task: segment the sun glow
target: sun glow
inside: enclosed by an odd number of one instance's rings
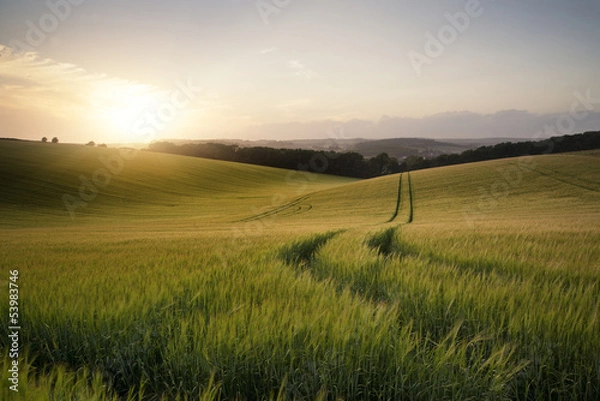
[[[151,86],[118,81],[109,86],[104,84],[93,91],[91,97],[91,104],[93,111],[95,123],[106,128],[108,132],[116,141],[123,142],[147,142],[150,138],[143,138],[135,129],[136,123],[143,117],[145,112],[152,110],[153,106],[161,97],[161,92],[151,87]]]

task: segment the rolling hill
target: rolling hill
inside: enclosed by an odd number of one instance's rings
[[[444,154],[460,153],[466,150],[477,147],[477,139],[469,143],[461,144],[451,143],[451,141],[440,141],[432,139],[412,138],[392,138],[385,139],[366,141],[355,144],[352,149],[366,157],[373,157],[384,152],[391,156],[401,160],[409,156],[417,155],[429,158]]]
[[[71,224],[91,218],[119,219],[126,218],[201,218],[206,221],[228,221],[245,216],[248,210],[271,204],[273,197],[288,199],[301,192],[314,191],[355,181],[347,178],[319,175],[219,161],[120,149],[97,148],[77,145],[56,145],[39,143],[0,141],[0,184],[3,188],[0,200],[5,224],[17,218],[37,224]]]
[[[290,221],[297,217],[309,221],[326,219],[329,224],[354,226],[360,222],[376,224],[386,221],[393,212],[397,200],[398,175],[360,181],[346,178],[219,161],[146,152],[133,153],[126,149],[110,149],[81,146],[2,141],[0,145],[0,160],[2,193],[0,197],[5,224],[16,218],[47,222],[71,224],[77,220],[123,218],[191,218],[226,223],[253,219],[262,214]],[[461,221],[471,224],[488,220],[533,219],[551,214],[558,219],[576,221],[596,218],[600,170],[599,151],[592,151],[558,155],[507,159],[411,172],[415,190],[415,222]],[[71,204],[78,205],[74,210],[75,219],[70,218],[65,194]]]
[[[600,150],[508,159],[429,169],[365,180],[358,180],[172,155],[70,145],[0,141],[0,264],[15,277],[18,271],[19,298],[27,308],[19,316],[22,349],[20,399],[41,400],[50,398],[103,400],[163,399],[364,399],[599,399],[600,307]],[[9,328],[0,326],[0,346],[7,351]],[[2,380],[7,381],[10,358],[0,360]],[[70,214],[64,202],[86,202]],[[0,281],[5,289],[13,279],[6,274]],[[0,398],[14,397],[3,385]],[[2,302],[0,312],[8,316],[8,303]]]

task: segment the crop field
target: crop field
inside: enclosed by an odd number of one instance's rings
[[[1,400],[264,400],[599,400],[600,392],[600,151],[517,158],[424,170],[366,180],[360,180],[171,155],[70,145],[0,141],[0,292]],[[9,287],[11,271],[18,271],[19,305],[19,393],[10,391]]]

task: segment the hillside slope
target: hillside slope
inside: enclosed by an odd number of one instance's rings
[[[9,226],[56,224],[71,224],[88,221],[96,222],[129,219],[188,219],[219,224],[250,223],[267,219],[284,225],[340,228],[364,224],[377,225],[389,221],[397,204],[399,174],[362,181],[338,177],[211,160],[145,152],[131,153],[125,150],[94,148],[82,146],[0,141],[0,199],[2,223]],[[526,220],[548,225],[547,219],[552,215],[554,224],[600,224],[600,150],[566,154],[506,159],[410,172],[414,197],[414,224],[429,224],[455,222],[470,228],[483,224]],[[408,178],[405,173],[401,213],[406,217],[409,205]]]
[[[565,154],[506,159],[415,171],[410,173],[413,194],[414,224],[425,225],[442,225],[451,223],[469,230],[481,225],[518,224],[544,225],[548,229],[559,226],[600,226],[600,150]],[[312,207],[301,215],[304,222],[327,222],[333,227],[350,226],[359,223],[375,225],[387,222],[394,213],[398,192],[399,174],[351,183],[311,194],[303,201]],[[409,206],[408,180],[404,172],[400,214],[406,219]],[[293,216],[286,216],[282,221],[292,221]]]
[[[130,150],[97,148],[75,145],[0,141],[0,202],[1,207],[0,217],[4,224],[70,224],[92,218],[114,219],[133,218],[174,218],[181,217],[200,218],[205,221],[228,221],[243,217],[249,210],[269,204],[275,204],[297,195],[354,181],[346,178],[297,172],[242,164],[145,152],[134,153]]]

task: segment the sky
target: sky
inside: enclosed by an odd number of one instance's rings
[[[63,142],[130,143],[174,138],[207,139],[302,139],[419,137],[438,138],[516,137],[529,139],[600,129],[600,0],[461,0],[416,1],[395,0],[0,0],[0,137],[35,139],[57,136]]]

